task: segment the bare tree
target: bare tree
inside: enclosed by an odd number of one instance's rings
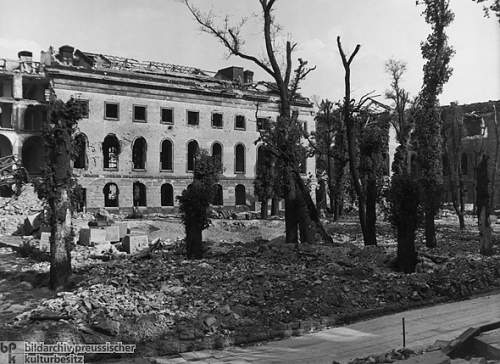
[[[356,114],[360,115],[362,110],[366,110],[365,106],[371,99],[369,93],[360,98],[358,102],[351,98],[350,69],[351,64],[356,55],[359,51],[361,46],[358,43],[352,53],[347,57],[342,47],[339,35],[337,41],[338,50],[341,57],[345,72],[344,81],[345,91],[342,109],[343,118],[346,129],[348,155],[352,184],[358,199],[358,208],[359,218],[365,245],[376,245],[375,213],[373,210],[376,204],[370,203],[371,210],[367,212],[367,190],[372,198],[374,189],[373,177],[366,181],[368,189],[364,186],[360,173],[360,155],[359,146],[360,126],[356,124]],[[367,112],[367,118],[372,117]],[[374,200],[370,198],[371,202]]]
[[[204,14],[198,9],[193,6],[189,0],[184,0],[187,7],[204,32],[211,34],[218,39],[230,54],[252,62],[257,65],[269,75],[274,80],[274,84],[269,86],[277,88],[280,98],[280,116],[273,131],[280,134],[277,138],[270,135],[261,136],[262,140],[276,157],[282,166],[281,173],[286,184],[285,193],[285,207],[286,241],[295,244],[299,242],[298,229],[302,241],[311,243],[321,240],[332,241],[321,224],[314,205],[298,169],[299,163],[293,149],[297,142],[296,137],[297,123],[296,116],[291,114],[291,106],[298,96],[300,84],[315,67],[308,67],[307,62],[298,58],[298,65],[293,72],[292,54],[298,43],[286,42],[284,59],[285,59],[284,71],[278,61],[275,45],[275,31],[277,27],[273,14],[273,10],[276,0],[258,0],[262,11],[264,40],[267,59],[261,59],[243,50],[244,41],[241,34],[241,29],[245,23],[244,19],[234,25],[230,24],[230,17],[225,17],[221,24],[217,24],[216,19],[212,13]]]
[[[465,229],[465,222],[464,218],[465,212],[465,192],[464,177],[462,167],[462,159],[463,147],[462,143],[463,133],[463,115],[459,107],[454,103],[450,108],[449,113],[445,110],[442,111],[443,121],[443,141],[444,157],[443,165],[444,173],[447,178],[448,189],[451,194],[451,201],[459,221],[459,225],[461,230]]]
[[[391,123],[396,133],[396,138],[399,144],[397,149],[392,168],[394,172],[398,171],[401,175],[403,168],[409,172],[410,167],[411,139],[411,133],[414,126],[411,120],[408,116],[407,108],[410,102],[409,94],[400,84],[402,77],[406,70],[406,63],[399,60],[391,59],[386,62],[385,66],[386,72],[390,75],[391,79],[390,89],[385,92],[385,97],[393,102],[394,111],[392,112]]]

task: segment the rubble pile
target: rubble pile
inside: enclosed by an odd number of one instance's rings
[[[304,245],[297,249],[284,243],[282,238],[271,241],[262,240],[251,243],[224,244],[220,242],[208,247],[207,258],[197,261],[185,261],[180,243],[158,244],[159,248],[143,256],[112,260],[103,264],[82,267],[77,273],[83,277],[72,292],[62,292],[55,298],[43,300],[38,309],[21,318],[36,319],[48,311],[67,318],[72,322],[127,340],[143,342],[167,335],[187,340],[214,335],[228,337],[265,328],[272,329],[285,329],[301,320],[319,320],[326,317],[334,318],[335,323],[352,320],[374,310],[392,311],[435,301],[464,298],[474,293],[500,286],[500,256],[482,257],[472,254],[465,256],[434,256],[429,253],[422,257],[422,270],[418,273],[407,275],[392,271],[389,265],[394,254],[385,247],[363,247],[350,243],[334,245]],[[138,328],[139,323],[153,321],[155,329]]]
[[[0,234],[5,235],[10,235],[16,232],[23,223],[27,216],[34,215],[44,210],[42,201],[38,199],[37,195],[32,185],[28,183],[28,185],[23,186],[20,195],[6,198],[0,198]]]

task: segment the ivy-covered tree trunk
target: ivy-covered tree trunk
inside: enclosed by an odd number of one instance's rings
[[[423,202],[426,246],[432,248],[436,246],[436,232],[434,218],[439,209],[443,184],[442,159],[441,121],[437,111],[438,103],[438,96],[442,91],[443,85],[449,78],[452,72],[449,63],[454,51],[448,44],[445,29],[452,21],[454,16],[449,7],[449,0],[421,0],[425,5],[424,14],[426,22],[431,25],[432,32],[421,46],[422,54],[425,59],[423,85],[419,98],[416,116],[415,131],[417,146],[417,152],[421,174],[420,181],[422,188],[422,204]]]
[[[68,283],[72,273],[71,262],[71,249],[73,236],[71,220],[71,214],[70,203],[67,191],[63,188],[58,188],[56,193],[57,197],[52,198],[49,203],[51,213],[50,218],[51,233],[50,246],[50,258],[51,262],[50,271],[50,287],[54,290],[60,287],[65,287]]]
[[[269,205],[268,203],[268,199],[263,199],[265,200],[261,201],[261,207],[260,211],[261,219],[267,219],[268,217],[268,209]]]
[[[52,99],[49,106],[48,123],[45,127],[43,135],[45,153],[46,167],[43,171],[43,179],[35,185],[39,197],[46,201],[49,209],[48,216],[51,230],[50,247],[50,258],[51,262],[49,284],[52,291],[67,286],[72,272],[71,265],[71,252],[73,236],[71,217],[73,204],[72,200],[75,183],[72,173],[72,166],[71,161],[74,157],[73,142],[73,136],[78,122],[82,114],[81,106],[72,99],[65,103],[59,100],[52,93]]]
[[[376,245],[376,225],[377,215],[376,211],[377,193],[377,179],[372,177],[367,179],[366,194],[366,226],[368,241],[373,243],[369,245]]]
[[[202,227],[195,223],[185,225],[186,239],[186,250],[188,259],[201,259],[203,255],[202,242]]]
[[[489,255],[493,254],[493,250],[492,231],[490,219],[491,209],[490,201],[489,182],[490,182],[488,170],[488,161],[489,159],[487,155],[483,155],[477,169],[477,180],[476,184],[477,192],[476,191],[477,199],[476,205],[477,207],[477,212],[480,237],[480,251],[482,255]]]
[[[394,173],[391,178],[390,203],[390,219],[397,232],[397,265],[399,270],[406,273],[414,273],[417,262],[417,253],[415,247],[415,234],[418,224],[419,189],[417,181],[405,171],[401,171],[404,173]]]

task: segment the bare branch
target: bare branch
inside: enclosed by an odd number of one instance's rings
[[[240,31],[241,27],[244,23],[243,19],[240,24],[234,27],[230,27],[228,18],[225,19],[223,28],[217,28],[213,21],[214,17],[211,13],[203,15],[200,10],[190,4],[189,0],[183,0],[190,12],[198,23],[200,24],[202,31],[212,34],[228,49],[231,55],[235,55],[247,60],[254,62],[256,64],[269,74],[274,77],[275,73],[259,59],[251,55],[242,52],[241,49],[242,41],[240,37]],[[265,0],[261,0],[261,4],[266,2]]]

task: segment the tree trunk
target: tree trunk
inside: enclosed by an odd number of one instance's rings
[[[375,179],[368,179],[367,183],[366,204],[366,235],[367,239],[366,241],[366,245],[377,245],[376,236],[376,211],[377,189],[377,184]]]
[[[268,199],[264,199],[264,201],[261,201],[261,209],[260,213],[261,215],[261,219],[267,219],[268,217]]]
[[[332,238],[328,235],[321,222],[317,211],[303,180],[298,173],[294,173],[294,177],[296,185],[297,197],[297,206],[299,227],[303,238],[301,242],[308,243],[316,243],[322,241],[322,242],[333,243]]]
[[[271,201],[271,216],[277,216],[279,213],[279,198],[277,197],[273,197]]]
[[[493,249],[492,232],[489,214],[488,215],[487,207],[483,205],[480,212],[479,217],[480,246],[480,253],[483,255],[488,256],[493,254]]]
[[[67,192],[63,189],[59,187],[58,197],[54,198],[49,201],[49,205],[51,210],[51,228],[50,251],[51,260],[49,286],[51,290],[55,290],[67,286],[72,273],[71,264],[71,251],[72,237],[71,214],[69,207],[69,201]]]
[[[434,217],[434,213],[428,213],[429,209],[425,209],[425,232],[426,246],[429,248],[435,248],[437,244],[436,238],[436,234]]]
[[[188,259],[201,259],[203,254],[202,247],[202,229],[198,225],[194,224],[190,224],[189,226],[186,226],[186,239],[187,255]]]
[[[397,262],[399,270],[405,273],[414,273],[417,262],[417,254],[415,250],[415,230],[407,224],[404,225],[398,226],[397,233],[397,238],[398,242],[397,249],[398,262]]]

